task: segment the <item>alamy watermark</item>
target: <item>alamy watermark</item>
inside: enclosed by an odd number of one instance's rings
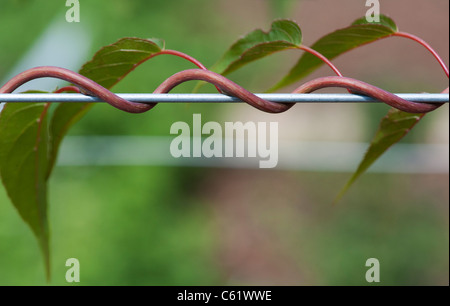
[[[370,23],[379,22],[380,22],[380,14],[381,10],[380,8],[380,4],[379,0],[366,0],[366,7],[370,7],[369,8],[366,13],[366,21]]]
[[[371,258],[366,261],[366,267],[369,267],[368,271],[367,271],[365,276],[368,283],[380,283],[380,263],[378,259],[374,258]]]
[[[66,7],[70,7],[69,8],[66,13],[65,17],[67,22],[72,23],[74,22],[79,23],[80,21],[80,4],[79,0],[67,0],[66,3]]]
[[[186,122],[176,122],[171,126],[170,135],[179,135],[171,141],[170,149],[171,155],[176,158],[198,158],[202,157],[211,158],[239,158],[246,157],[253,158],[260,157],[259,168],[273,168],[277,166],[278,162],[278,122],[259,122],[248,122],[244,123],[240,122],[225,122],[224,128],[217,122],[209,122],[202,124],[201,114],[194,114],[193,117],[192,129]]]
[[[71,259],[67,259],[65,266],[69,268],[66,272],[65,278],[68,283],[79,283],[80,281],[80,263],[78,259],[74,258],[69,258]]]

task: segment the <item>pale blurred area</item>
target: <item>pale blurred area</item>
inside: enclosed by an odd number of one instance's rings
[[[51,181],[50,198],[54,283],[64,285],[65,259],[80,258],[84,285],[365,285],[365,260],[374,257],[380,259],[384,285],[448,285],[449,119],[448,104],[430,114],[397,146],[391,149],[351,190],[339,205],[331,206],[333,200],[361,159],[367,146],[389,108],[381,104],[301,104],[283,114],[269,116],[246,105],[158,105],[154,110],[139,116],[122,113],[106,105],[97,106],[73,128],[63,145],[57,169]],[[64,21],[65,4],[29,0],[25,1],[1,1],[0,6],[0,25],[4,30],[0,31],[0,79],[3,84],[10,76],[33,66],[56,65],[76,70],[98,49],[125,36],[165,38],[167,48],[186,52],[211,67],[236,39],[256,28],[268,30],[274,18],[289,18],[298,22],[302,29],[305,45],[311,45],[325,34],[348,25],[365,14],[367,8],[362,0],[286,0],[94,1],[81,3],[81,24],[69,24]],[[250,163],[231,160],[226,164],[212,160],[176,160],[169,156],[170,127],[176,120],[191,123],[193,113],[201,113],[205,121],[228,122],[279,122],[280,160],[277,170],[258,170]],[[439,92],[448,86],[448,79],[435,60],[423,47],[402,38],[388,38],[354,50],[333,61],[344,75],[363,80],[393,92]],[[43,269],[39,251],[31,234],[9,203],[4,190],[0,187],[0,285],[23,284],[44,284]],[[394,19],[401,30],[415,34],[430,43],[449,65],[449,2],[445,0],[381,0],[381,11]],[[300,57],[299,50],[274,55],[230,75],[231,79],[254,92],[262,92],[281,79]],[[150,92],[169,75],[192,66],[177,58],[159,57],[140,67],[114,88],[115,92]],[[35,82],[23,89],[53,90],[60,81]],[[328,67],[323,67],[303,81],[332,74]],[[190,92],[195,85],[191,83],[177,88],[175,92]],[[336,88],[322,92],[345,92]],[[212,92],[214,88],[205,86],[204,90]]]

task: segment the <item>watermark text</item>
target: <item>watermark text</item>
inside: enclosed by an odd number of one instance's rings
[[[66,273],[65,278],[68,283],[79,283],[80,281],[80,263],[78,259],[74,258],[69,258],[71,259],[67,259],[65,266],[69,268]]]
[[[257,122],[248,122],[244,123],[240,122],[225,122],[224,129],[218,122],[208,122],[203,125],[200,114],[194,114],[193,117],[192,129],[186,122],[176,122],[171,126],[170,135],[179,135],[171,142],[170,151],[173,157],[178,158],[198,158],[202,157],[211,158],[232,158],[236,157],[239,158],[246,157],[253,158],[260,157],[259,168],[273,168],[277,166],[278,162],[278,122]]]
[[[366,0],[366,7],[370,7],[369,8],[366,13],[366,18],[367,22],[371,23],[380,22],[380,4],[379,0]]]
[[[366,281],[369,283],[379,283],[380,281],[380,263],[378,259],[374,258],[371,258],[366,261],[366,267],[370,267],[368,271],[366,273]]]
[[[66,21],[70,23],[74,23],[72,22],[79,23],[80,21],[80,4],[79,0],[67,0],[66,3],[66,7],[70,7],[69,8],[66,13]]]

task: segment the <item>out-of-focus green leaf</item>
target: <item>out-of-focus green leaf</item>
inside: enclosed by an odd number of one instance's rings
[[[273,18],[284,18],[288,17],[289,13],[291,13],[293,8],[292,6],[295,4],[298,4],[299,1],[295,0],[269,0],[269,4],[272,12]]]
[[[382,119],[380,126],[365,155],[357,170],[336,198],[335,202],[338,202],[359,177],[366,172],[369,167],[393,145],[398,142],[407,135],[412,128],[424,117],[424,114],[412,114],[400,111],[392,108],[388,113],[387,116]]]
[[[163,50],[165,41],[157,39],[123,38],[116,42],[101,49],[94,55],[93,59],[85,64],[82,68],[79,73],[98,83],[104,87],[110,89],[128,74],[147,59],[153,55]],[[81,103],[77,104],[67,103],[62,103],[56,107],[50,123],[51,139],[50,147],[49,166],[47,176],[49,177],[56,161],[60,145],[64,137],[72,125],[82,118],[94,104],[90,103]]]
[[[361,46],[389,36],[398,31],[394,21],[387,16],[381,15],[379,23],[368,23],[365,18],[358,19],[351,26],[338,30],[327,35],[318,40],[311,48],[317,51],[329,59],[333,59],[346,52]],[[322,66],[324,62],[315,56],[309,53],[305,53],[298,62],[283,79],[269,91],[274,91],[294,83],[307,76]]]
[[[37,238],[43,254],[48,278],[50,275],[49,234],[47,212],[47,184],[46,175],[48,164],[48,146],[47,105],[42,103],[7,103],[0,114],[0,174],[3,184],[12,203],[23,219],[31,228]]]
[[[301,1],[293,0],[269,0],[270,10],[271,8],[273,18],[284,18],[289,17],[290,13],[292,13],[293,5],[298,5],[298,1],[299,3]]]
[[[283,50],[297,48],[302,44],[302,33],[300,28],[295,22],[288,20],[278,20],[273,22],[269,32],[265,32],[259,29],[248,34],[233,44],[220,60],[214,66],[212,70],[218,73],[225,75],[234,71],[251,62]]]

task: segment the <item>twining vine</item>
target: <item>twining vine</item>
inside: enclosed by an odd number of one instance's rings
[[[153,93],[167,93],[180,84],[189,81],[203,81],[213,84],[219,92],[235,97],[262,111],[270,113],[283,113],[295,105],[291,103],[275,103],[258,97],[225,76],[249,63],[278,52],[294,49],[305,51],[298,62],[282,80],[271,89],[276,90],[298,81],[311,73],[324,64],[328,65],[337,76],[321,77],[305,83],[295,89],[293,93],[310,93],[326,87],[342,87],[353,93],[369,96],[383,102],[392,107],[387,116],[383,118],[378,131],[358,169],[339,195],[338,200],[353,183],[390,147],[402,139],[426,114],[439,108],[443,104],[419,103],[405,100],[389,92],[360,80],[344,77],[340,70],[332,63],[332,59],[355,48],[382,39],[396,36],[410,39],[425,47],[437,60],[448,78],[449,70],[440,56],[428,43],[414,35],[399,31],[393,20],[385,16],[380,16],[380,22],[370,24],[363,18],[356,21],[349,27],[337,30],[321,38],[311,47],[302,45],[302,33],[297,23],[289,20],[276,20],[269,31],[255,30],[237,41],[211,69],[207,69],[199,60],[179,51],[165,49],[164,41],[157,39],[124,38],[98,51],[92,60],[86,63],[78,73],[63,68],[47,66],[29,69],[12,78],[0,88],[0,93],[11,93],[25,83],[37,78],[51,77],[64,80],[72,84],[54,91],[58,93],[72,91],[97,97],[116,108],[129,113],[143,113],[152,109],[158,103],[137,103],[125,100],[113,93],[110,89],[138,66],[157,55],[173,55],[186,59],[198,67],[180,72],[168,77]],[[55,164],[61,142],[71,126],[79,120],[93,105],[88,103],[63,103],[55,107],[54,112],[49,112],[51,103],[7,103],[0,115],[0,176],[11,201],[38,239],[45,261],[47,275],[50,276],[50,253],[47,211],[47,184]]]
[[[138,103],[129,101],[122,98],[95,82],[79,74],[64,68],[49,66],[43,66],[30,69],[19,74],[8,81],[5,85],[0,88],[0,93],[10,93],[25,83],[34,79],[47,77],[58,78],[70,82],[79,87],[74,87],[64,88],[64,91],[76,91],[83,92],[101,99],[116,108],[129,113],[142,113],[148,111],[154,107],[157,103]],[[290,109],[295,104],[291,103],[276,103],[260,98],[234,82],[219,74],[205,69],[190,69],[175,74],[167,79],[153,92],[157,94],[167,93],[177,86],[185,82],[194,80],[207,82],[213,84],[222,92],[228,95],[238,98],[252,106],[262,111],[270,113],[281,113]],[[377,87],[355,79],[343,77],[335,77],[331,76],[314,79],[298,87],[293,93],[310,93],[323,88],[332,87],[338,87],[345,88],[355,93],[368,96],[385,103],[401,111],[412,113],[427,113],[435,110],[443,104],[429,103],[419,103],[405,100],[396,95]]]

